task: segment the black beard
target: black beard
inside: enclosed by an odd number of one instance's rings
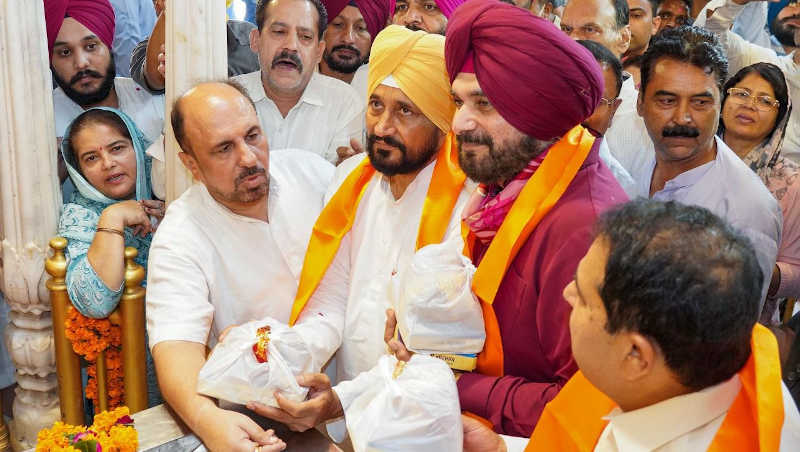
[[[432,132],[422,147],[416,153],[416,158],[409,158],[409,154],[405,145],[396,140],[391,137],[379,137],[373,134],[369,135],[367,141],[367,154],[373,167],[379,172],[387,176],[393,176],[399,174],[409,174],[420,170],[426,166],[438,150],[439,135],[436,128]],[[375,149],[377,143],[384,143],[396,148],[401,151],[403,158],[401,162],[395,164],[385,162]]]
[[[114,82],[116,75],[115,64],[113,55],[111,55],[108,67],[102,83],[94,92],[86,93],[82,93],[72,88],[72,84],[76,81],[80,74],[86,73],[97,78],[103,75],[90,70],[77,72],[69,82],[61,78],[51,65],[51,71],[56,82],[68,97],[81,107],[87,107],[98,104],[106,99],[114,86]]]
[[[475,182],[487,184],[503,184],[510,180],[526,167],[528,163],[548,148],[551,142],[538,140],[526,135],[522,137],[514,143],[496,149],[492,138],[488,134],[482,133],[467,132],[456,136],[459,147],[459,164],[466,175]],[[488,155],[482,158],[476,156],[468,157],[461,147],[465,143],[484,145],[488,147]]]
[[[799,15],[795,15],[787,17],[780,20],[776,17],[772,24],[771,30],[777,39],[783,46],[792,47],[796,47],[795,38],[795,33],[796,27],[785,25],[785,22],[791,19],[800,19]]]
[[[365,62],[361,57],[361,53],[355,47],[346,45],[340,45],[332,48],[330,52],[326,50],[323,56],[326,63],[331,70],[341,73],[348,74],[356,72],[360,66]],[[352,62],[348,62],[339,59],[334,56],[335,51],[343,48],[352,50],[357,53],[357,57]]]

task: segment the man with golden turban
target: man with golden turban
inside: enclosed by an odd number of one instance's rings
[[[469,0],[452,15],[447,31],[445,53],[456,109],[452,128],[458,142],[460,165],[469,178],[481,184],[464,209],[465,250],[477,267],[471,287],[483,305],[487,337],[476,371],[462,374],[457,382],[462,410],[489,422],[497,433],[529,437],[546,403],[554,397],[577,369],[571,350],[568,323],[570,307],[561,293],[572,279],[578,263],[591,244],[593,224],[600,213],[628,198],[598,155],[599,140],[580,125],[596,108],[603,92],[602,72],[591,53],[546,21],[512,5],[495,0]]]
[[[311,428],[319,423],[342,415],[342,401],[348,401],[359,389],[347,384],[357,375],[374,367],[386,350],[384,342],[385,312],[390,305],[387,295],[392,276],[404,271],[417,249],[429,244],[449,242],[460,252],[461,211],[468,197],[464,173],[458,168],[456,144],[451,131],[451,121],[454,111],[444,57],[444,37],[391,25],[378,34],[372,47],[368,89],[368,106],[366,114],[367,152],[348,159],[339,166],[330,191],[334,191],[314,226],[289,323],[307,330],[309,324],[315,325],[314,350],[328,349],[314,358],[322,366],[338,348],[336,365],[338,385],[334,390],[324,373],[300,377],[300,384],[312,388],[310,401],[295,403],[276,395],[282,410],[253,403],[247,406],[260,414],[284,423],[296,431]]]

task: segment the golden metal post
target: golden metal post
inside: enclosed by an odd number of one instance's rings
[[[81,425],[85,422],[83,406],[83,391],[82,387],[79,356],[73,351],[70,341],[66,338],[64,323],[67,317],[67,311],[71,304],[68,295],[65,281],[67,264],[64,252],[68,241],[61,237],[56,237],[50,240],[50,246],[53,250],[53,256],[47,259],[45,263],[45,269],[51,276],[46,285],[50,293],[50,298],[52,306],[52,317],[61,413],[64,422],[75,425]]]
[[[2,393],[0,393],[0,452],[11,452],[10,442],[9,431],[4,418],[2,407]]]
[[[97,401],[100,412],[109,410],[108,389],[108,379],[106,357],[105,350],[98,353],[96,361],[96,367],[97,397]]]
[[[125,403],[133,414],[147,408],[147,395],[145,341],[145,289],[140,285],[145,276],[144,268],[134,261],[138,253],[134,247],[125,247],[125,288],[118,307],[122,317],[122,358],[125,393]]]

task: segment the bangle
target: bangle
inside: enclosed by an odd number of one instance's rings
[[[123,231],[116,229],[111,228],[97,227],[96,230],[98,232],[106,232],[116,234],[124,238],[124,234]]]

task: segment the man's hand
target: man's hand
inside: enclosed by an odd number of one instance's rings
[[[165,44],[160,45],[160,51],[158,55],[158,64],[157,69],[161,77],[165,79],[165,69],[166,59]]]
[[[481,422],[468,416],[462,415],[463,433],[463,452],[507,452],[506,444],[500,436]]]
[[[310,388],[307,400],[302,402],[296,402],[288,400],[276,392],[275,397],[280,408],[275,408],[256,402],[248,402],[246,406],[258,414],[282,423],[292,430],[301,432],[312,428],[325,421],[343,416],[343,409],[337,395],[332,389],[329,378],[323,373],[299,375],[297,379],[299,385]]]
[[[338,158],[337,162],[337,166],[343,161],[352,156],[360,153],[364,152],[363,147],[359,141],[355,139],[350,139],[350,147],[345,146],[341,146],[337,148],[337,154]]]
[[[386,343],[390,353],[394,355],[398,360],[408,362],[413,354],[405,346],[400,339],[394,337],[394,333],[397,325],[396,315],[393,309],[387,309],[386,312],[387,319],[385,327],[384,338],[385,343]]]
[[[280,451],[286,449],[286,444],[275,435],[272,429],[265,431],[252,420],[243,414],[214,407],[209,413],[200,416],[196,432],[203,441],[204,445],[212,452],[226,452],[230,451],[239,452],[252,452],[256,449],[260,452],[267,452]]]

